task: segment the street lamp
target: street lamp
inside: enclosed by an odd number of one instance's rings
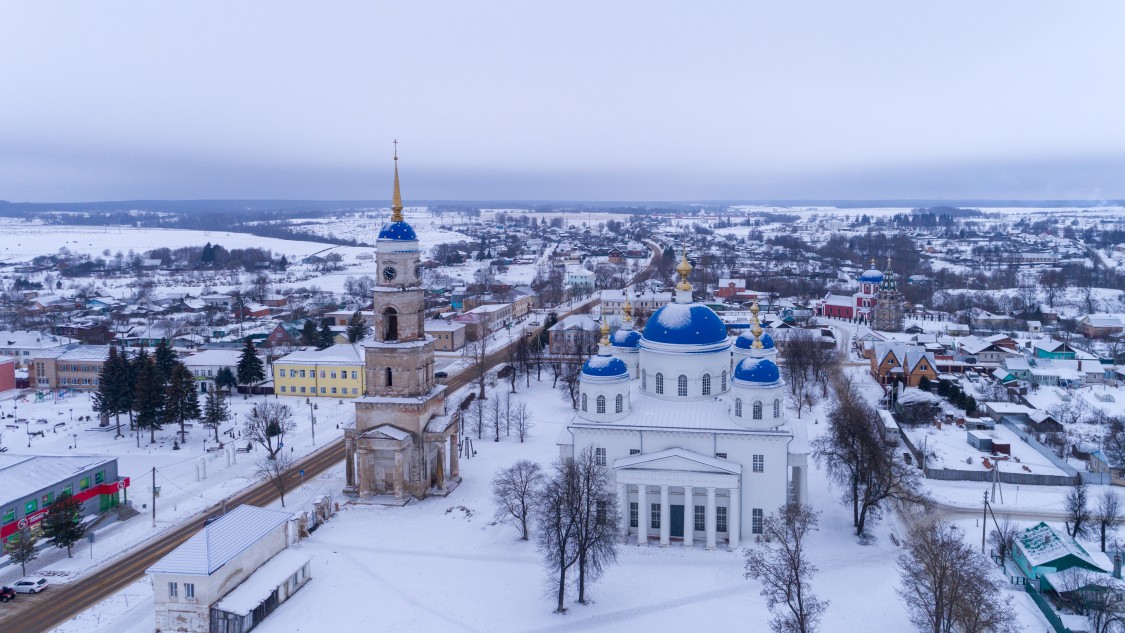
[[[31,447],[30,420],[28,418],[25,422],[25,430],[27,434],[28,442],[28,448],[32,448]]]
[[[77,438],[78,434],[77,433],[73,433],[74,441],[74,448],[77,449]]]
[[[69,409],[70,415],[70,422],[72,423],[74,422],[73,413],[73,408],[71,408]]]
[[[310,400],[309,404],[310,408],[310,425],[312,436],[312,443],[315,447],[315,417],[313,413],[313,405]]]

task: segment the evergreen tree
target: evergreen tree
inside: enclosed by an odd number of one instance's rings
[[[226,401],[217,393],[217,389],[212,388],[208,390],[202,417],[204,426],[214,430],[216,442],[220,441],[218,435],[221,424],[231,419],[231,415]]]
[[[237,383],[241,385],[248,385],[248,393],[252,385],[265,380],[265,374],[263,362],[257,355],[253,342],[248,336],[245,340],[244,347],[236,368]]]
[[[165,392],[165,401],[164,412],[166,421],[180,426],[180,441],[182,445],[186,440],[186,421],[198,419],[203,416],[198,401],[198,392],[195,379],[183,363],[177,362],[172,370],[170,379]]]
[[[135,422],[134,411],[134,406],[136,398],[136,386],[141,370],[149,360],[149,355],[146,349],[141,348],[133,358],[132,360],[127,362],[127,379],[124,383],[128,385],[128,395],[126,399],[130,418],[130,425],[131,429],[139,429]],[[139,432],[138,434],[138,447],[139,445]]]
[[[155,443],[155,430],[160,429],[165,418],[164,409],[165,405],[164,386],[160,379],[155,363],[151,358],[146,357],[144,364],[140,369],[137,378],[133,408],[136,414],[135,419],[139,430],[149,429],[150,433],[150,443]]]
[[[331,329],[331,323],[330,319],[326,318],[321,321],[321,325],[318,338],[317,349],[325,349],[334,344],[334,334]]]
[[[304,324],[301,331],[300,341],[302,346],[316,346],[319,342],[319,336],[315,322],[311,319],[307,319]]]
[[[289,264],[286,256],[282,255],[279,261],[278,266],[280,271],[284,272],[287,268]]]
[[[349,342],[354,344],[366,336],[369,328],[360,311],[354,312],[349,321],[347,329],[347,337]]]
[[[161,380],[164,384],[168,384],[172,373],[178,361],[175,353],[171,348],[166,339],[161,339],[155,348],[154,353],[154,359]]]
[[[37,544],[38,540],[36,536],[32,533],[30,529],[25,527],[19,531],[18,536],[5,545],[5,549],[11,562],[21,564],[21,574],[26,575],[26,564],[31,562],[36,559],[38,555]]]
[[[94,410],[107,416],[114,415],[116,419],[116,436],[121,438],[120,417],[121,413],[128,410],[126,403],[128,398],[124,392],[128,390],[129,370],[127,362],[122,355],[118,354],[116,346],[110,345],[108,358],[103,364],[98,381],[98,389],[93,395]]]
[[[225,389],[229,395],[233,389],[237,386],[237,380],[232,370],[228,367],[223,367],[219,369],[214,378],[214,382],[216,390],[221,389]]]
[[[214,263],[214,248],[208,241],[203,248],[200,259],[201,264],[210,265]]]
[[[83,538],[85,529],[81,522],[82,514],[82,503],[68,492],[64,491],[51,505],[43,521],[43,531],[49,542],[58,548],[67,548],[68,557],[72,557],[72,546]]]

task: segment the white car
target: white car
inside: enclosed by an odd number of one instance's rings
[[[15,582],[12,587],[17,593],[34,594],[45,590],[49,585],[48,580],[43,577],[28,576],[21,579]]]

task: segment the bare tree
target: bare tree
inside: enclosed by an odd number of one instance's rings
[[[1097,506],[1094,512],[1094,519],[1098,526],[1101,551],[1105,553],[1107,536],[1111,535],[1115,532],[1121,521],[1120,500],[1112,488],[1106,488],[1098,498]]]
[[[472,414],[471,418],[472,428],[476,433],[478,440],[482,438],[487,421],[487,415],[485,407],[485,400],[478,397],[473,400],[471,407]]]
[[[818,399],[817,391],[823,396],[827,395],[829,382],[836,370],[836,362],[831,360],[822,348],[820,338],[809,330],[793,329],[788,331],[787,336],[780,350],[780,355],[783,362],[782,368],[786,384],[799,419],[804,411],[813,407]]]
[[[997,527],[990,531],[989,536],[989,542],[1000,557],[1002,562],[1010,558],[1015,549],[1015,542],[1021,531],[1017,523],[1007,518],[998,523]]]
[[[257,475],[270,482],[278,492],[282,507],[285,507],[285,496],[287,489],[287,480],[291,475],[295,462],[289,453],[279,452],[271,457],[267,456],[257,464],[256,471]]]
[[[537,533],[537,544],[544,557],[544,562],[551,575],[547,583],[557,600],[556,613],[566,612],[565,602],[566,588],[568,584],[567,573],[577,561],[578,551],[576,544],[579,518],[578,513],[580,490],[573,460],[563,459],[555,463],[553,474],[545,482],[536,503],[534,515]]]
[[[575,544],[578,551],[577,559],[578,571],[578,603],[586,604],[587,585],[599,579],[607,566],[615,562],[617,549],[621,539],[619,526],[621,519],[616,498],[613,476],[605,464],[601,463],[594,448],[588,446],[574,459],[574,473],[578,480],[579,495],[577,513],[578,517]]]
[[[492,492],[493,500],[497,507],[495,516],[497,521],[515,525],[519,531],[522,540],[529,540],[529,524],[534,502],[545,477],[539,465],[528,460],[519,460],[513,466],[500,470],[492,481]]]
[[[513,404],[511,398],[511,394],[505,394],[503,406],[503,416],[505,428],[505,435],[510,437],[511,431],[511,426],[513,414]]]
[[[746,577],[762,582],[762,592],[773,615],[769,627],[776,633],[814,633],[828,603],[817,598],[811,591],[809,580],[818,569],[808,559],[805,543],[806,536],[817,526],[819,513],[804,505],[790,503],[782,507],[764,519],[762,536],[756,541],[759,547],[746,550]]]
[[[485,398],[485,387],[488,370],[488,334],[487,327],[483,321],[468,323],[465,329],[465,343],[462,349],[462,354],[468,368],[467,370],[478,390],[477,398],[481,399]]]
[[[246,414],[243,430],[249,441],[258,444],[265,450],[270,458],[275,458],[283,446],[286,435],[293,431],[296,426],[289,406],[275,401],[266,400],[255,404],[251,411]]]
[[[964,534],[959,528],[943,521],[921,522],[909,534],[904,543],[905,553],[899,556],[900,586],[897,593],[905,600],[910,619],[921,633],[997,633],[1017,630],[1014,613],[1009,600],[992,579],[988,561],[964,541]]]
[[[1080,481],[1072,487],[1065,500],[1064,507],[1068,518],[1066,522],[1067,531],[1070,536],[1076,538],[1086,534],[1091,518],[1088,500],[1088,490],[1085,484]]]
[[[492,399],[492,404],[489,410],[488,419],[489,427],[494,430],[494,442],[500,442],[500,432],[504,422],[500,399],[498,396]]]
[[[533,425],[533,418],[530,409],[526,403],[520,402],[515,408],[513,416],[518,439],[522,443],[526,440]]]
[[[1076,614],[1086,616],[1091,627],[1091,633],[1118,633],[1125,629],[1125,592],[1121,592],[1105,574],[1077,567],[1073,567],[1058,574],[1052,583],[1062,601],[1073,609]]]

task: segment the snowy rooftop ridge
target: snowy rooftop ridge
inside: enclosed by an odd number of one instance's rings
[[[1018,539],[1016,544],[1032,567],[1047,564],[1069,555],[1073,555],[1094,568],[1101,568],[1079,543],[1072,538],[1059,532],[1044,522],[1040,523],[1024,531]]]
[[[248,614],[268,598],[273,591],[312,559],[309,554],[285,548],[259,568],[250,576],[213,606],[215,609],[244,616]]]
[[[292,513],[245,505],[241,505],[222,516],[219,520],[205,527],[149,568],[146,573],[162,573],[206,576],[213,573],[274,529],[290,520]]]
[[[90,455],[24,455],[0,454],[0,504],[25,497],[57,482],[98,466],[111,462],[116,458]]]

